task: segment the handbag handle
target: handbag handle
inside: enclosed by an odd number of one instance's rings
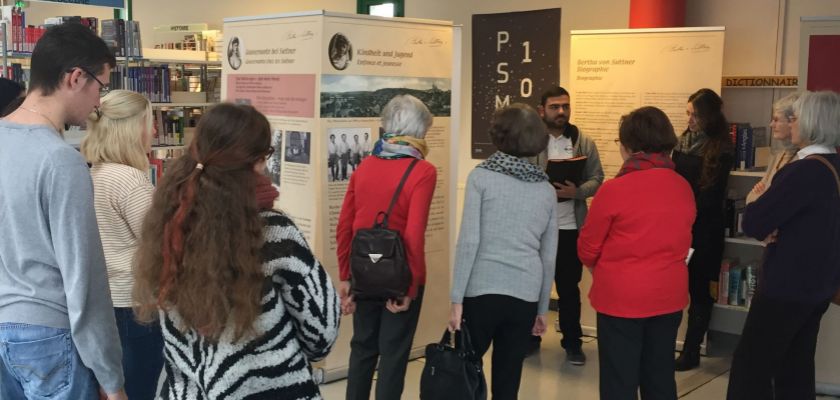
[[[406,170],[401,179],[390,202],[389,206],[386,212],[380,211],[375,218],[374,224],[374,228],[387,228],[389,216],[409,175],[419,160],[415,158],[409,165]],[[382,220],[380,221],[380,216]]]
[[[823,156],[814,154],[815,155],[810,155],[805,158],[810,158],[815,159],[821,162],[829,168],[833,174],[835,178],[838,190],[838,195],[840,195],[840,176],[837,171],[835,167],[825,158]]]
[[[467,357],[473,357],[475,354],[470,335],[465,320],[462,320],[460,330],[456,330],[454,339],[455,341],[454,347],[457,352]],[[452,340],[451,332],[446,328],[439,345],[444,346],[448,345]]]

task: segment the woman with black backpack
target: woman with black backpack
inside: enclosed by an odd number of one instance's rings
[[[437,177],[435,166],[424,160],[428,152],[424,138],[434,118],[422,101],[410,95],[401,95],[393,98],[382,110],[382,125],[384,133],[373,149],[372,156],[364,159],[351,176],[340,214],[337,229],[337,251],[340,275],[339,293],[344,314],[354,314],[346,396],[348,400],[369,399],[374,371],[379,362],[379,373],[376,390],[376,399],[399,399],[402,393],[407,363],[420,312],[425,282],[425,231]],[[370,228],[380,213],[390,209],[387,219],[387,228],[397,231],[404,246],[405,256],[410,272],[410,281],[403,295],[388,299],[372,297],[361,298],[360,287],[351,287],[351,277],[356,285],[358,280],[351,272],[351,258],[352,244],[358,231]],[[370,254],[374,263],[384,254]]]

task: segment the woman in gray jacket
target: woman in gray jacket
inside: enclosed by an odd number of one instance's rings
[[[456,254],[451,300],[450,330],[459,330],[462,319],[467,324],[477,356],[482,356],[493,343],[491,390],[495,400],[517,399],[522,367],[531,335],[542,335],[547,327],[545,320],[554,273],[558,231],[556,223],[555,192],[543,170],[526,160],[546,149],[548,138],[543,123],[534,109],[524,104],[515,104],[499,110],[494,115],[489,134],[498,151],[476,167],[468,177],[463,214]]]

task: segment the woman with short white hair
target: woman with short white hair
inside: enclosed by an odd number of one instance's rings
[[[337,229],[337,251],[340,275],[339,293],[344,315],[354,313],[346,400],[369,399],[374,371],[378,361],[379,373],[376,385],[376,399],[399,399],[402,393],[407,362],[419,316],[426,278],[425,245],[425,233],[431,201],[436,183],[436,167],[424,159],[429,151],[424,138],[434,117],[420,100],[410,95],[398,95],[383,108],[381,121],[384,132],[380,140],[376,142],[371,157],[365,157],[351,177],[340,213]],[[380,212],[386,211],[403,175],[413,162],[413,167],[388,218],[388,228],[399,231],[405,246],[406,257],[411,274],[411,282],[404,296],[394,299],[356,299],[351,293],[350,251],[353,238],[359,229],[370,228]]]
[[[125,388],[129,399],[153,399],[163,363],[163,340],[159,325],[143,325],[136,322],[133,310],[132,292],[134,255],[138,246],[143,221],[152,201],[153,187],[148,178],[149,165],[147,155],[151,148],[152,137],[156,134],[150,101],[139,93],[125,90],[113,90],[101,99],[101,106],[88,117],[88,132],[81,145],[81,153],[92,165],[91,169],[94,191],[94,206],[105,258],[112,299],[123,352],[123,366],[126,383]]]
[[[834,148],[840,144],[840,94],[833,92],[806,92],[794,103],[791,124],[791,143],[799,147],[798,160],[782,168],[775,176],[769,189],[746,208],[742,224],[744,233],[767,243],[766,255],[759,274],[758,289],[754,298],[732,363],[728,393],[728,400],[753,399],[813,399],[815,395],[815,370],[814,359],[821,318],[840,287],[840,189],[837,173],[840,168],[840,160]]]
[[[793,105],[800,95],[799,93],[792,93],[776,101],[773,105],[773,112],[770,125],[773,140],[779,141],[783,145],[783,149],[776,154],[768,164],[767,170],[761,180],[755,185],[746,198],[746,203],[751,203],[757,199],[769,187],[776,172],[796,158],[796,153],[799,149],[797,146],[791,143],[791,119],[794,115]]]

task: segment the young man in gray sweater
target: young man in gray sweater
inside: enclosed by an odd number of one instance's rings
[[[82,24],[67,23],[50,29],[37,43],[31,58],[31,77],[28,96],[18,109],[0,122],[0,399],[98,399],[100,389],[111,399],[125,399],[121,349],[108,284],[104,258],[94,212],[91,178],[84,158],[62,139],[64,124],[81,125],[100,103],[100,94],[106,92],[111,68],[115,67],[115,59],[103,41]]]
[[[561,343],[567,354],[567,360],[574,365],[585,365],[586,357],[582,350],[582,330],[580,322],[581,306],[579,284],[582,274],[582,264],[577,255],[577,241],[579,229],[583,227],[587,211],[586,200],[594,195],[605,179],[598,151],[594,141],[581,133],[577,126],[569,123],[571,112],[569,93],[563,87],[556,86],[543,93],[540,106],[538,110],[546,125],[550,136],[547,149],[537,156],[535,162],[544,169],[549,159],[565,159],[583,156],[587,157],[579,187],[572,182],[554,184],[557,197],[557,223],[559,231],[555,273],[555,285],[558,296],[558,307],[559,325],[563,335]],[[539,339],[534,338],[534,347],[539,348]]]

